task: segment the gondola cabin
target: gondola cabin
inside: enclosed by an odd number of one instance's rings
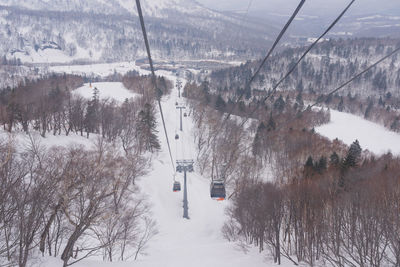
[[[177,192],[181,191],[181,186],[180,182],[176,181],[175,181],[173,185],[173,192]]]
[[[220,200],[224,200],[226,196],[224,180],[215,180],[211,182],[210,187],[210,195],[212,199]]]
[[[177,133],[175,136],[175,140],[178,140],[179,139],[179,135]]]
[[[184,116],[185,117],[187,117],[187,113],[185,111]]]

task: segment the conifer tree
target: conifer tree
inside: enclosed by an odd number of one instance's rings
[[[344,158],[343,167],[346,168],[353,167],[357,166],[360,159],[362,150],[359,144],[359,140],[355,140],[350,147],[347,154],[345,160]]]
[[[321,157],[318,162],[315,163],[315,170],[320,173],[322,173],[325,169],[326,171],[327,165],[327,161],[326,157],[322,156]]]
[[[92,98],[88,103],[87,107],[84,121],[85,127],[87,134],[88,138],[90,133],[97,133],[98,131],[98,121],[99,101],[99,90],[95,87],[93,90],[93,94]]]
[[[221,96],[222,95],[218,95],[215,106],[216,106],[216,109],[222,111],[226,106],[226,104],[224,100]]]
[[[276,124],[272,116],[272,113],[270,113],[270,117],[267,125],[267,131],[271,131],[276,129]]]
[[[143,148],[148,151],[153,152],[160,149],[160,145],[157,134],[158,132],[156,128],[157,126],[154,108],[150,104],[146,103],[144,106],[143,110],[140,111],[138,115],[137,135]]]
[[[262,122],[261,122],[258,127],[256,133],[253,143],[253,145],[252,149],[253,155],[260,155],[261,149],[261,147],[263,135],[265,131],[266,127],[264,123]]]
[[[284,102],[283,97],[281,94],[278,99],[275,101],[274,105],[274,109],[279,110],[277,111],[282,112],[284,110],[285,106],[285,100]]]
[[[338,166],[340,162],[340,159],[337,153],[335,152],[333,152],[330,157],[330,164],[336,166]]]

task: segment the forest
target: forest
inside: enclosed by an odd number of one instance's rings
[[[283,257],[297,265],[304,263],[313,267],[322,264],[333,266],[400,266],[400,220],[398,216],[400,199],[400,158],[387,154],[378,157],[362,149],[362,145],[356,139],[349,148],[338,140],[330,141],[314,132],[313,128],[329,120],[329,110],[304,110],[299,113],[300,99],[279,96],[269,100],[258,108],[260,112],[254,112],[255,101],[233,104],[233,101],[225,101],[221,94],[211,92],[209,83],[197,85],[193,83],[185,86],[185,95],[189,98],[196,126],[195,139],[198,150],[197,161],[200,172],[206,176],[223,178],[229,190],[229,198],[232,202],[227,211],[229,218],[222,230],[226,239],[240,244],[245,250],[251,246],[257,246],[259,250],[273,256],[274,261],[280,265]]]
[[[66,267],[99,252],[105,261],[136,259],[141,254],[148,242],[156,233],[155,223],[149,214],[148,202],[134,182],[146,173],[151,163],[151,153],[156,153],[160,148],[156,127],[154,100],[156,96],[148,76],[137,77],[135,73],[129,73],[122,79],[129,89],[138,93],[139,97],[119,103],[109,99],[99,99],[98,90],[94,86],[92,99],[85,99],[73,93],[73,89],[82,85],[85,78],[72,75],[55,75],[49,78],[30,82],[12,89],[1,91],[0,102],[0,121],[5,131],[10,133],[8,139],[4,134],[0,141],[0,266],[29,266],[29,261],[39,248],[41,255],[60,256]],[[48,147],[42,144],[39,136],[34,134],[39,132],[42,138],[48,135],[80,135],[91,139],[93,144],[90,148],[86,146],[71,145],[66,147]],[[169,92],[171,84],[160,77],[157,82],[159,88],[158,97]],[[28,137],[27,142],[18,141],[15,136],[22,132]]]
[[[323,106],[358,115],[380,124],[393,131],[400,131],[399,121],[400,83],[399,58],[396,54],[380,65],[373,68],[355,80],[343,90],[331,95],[329,93],[369,66],[380,58],[389,53],[400,43],[398,39],[384,39],[363,38],[343,40],[339,39],[320,42],[313,50],[281,84],[277,89],[279,94],[288,95],[292,98],[300,99],[304,102],[311,103],[317,102]],[[284,75],[280,73],[288,71],[306,47],[299,48],[289,48],[271,57],[268,63],[261,70],[252,84],[251,88],[245,88],[246,84],[259,64],[259,61],[250,61],[238,67],[214,71],[208,76],[198,77],[201,81],[206,80],[211,92],[219,94],[226,99],[234,101],[238,96],[244,94],[246,102],[257,101],[260,97],[270,94],[277,83]]]

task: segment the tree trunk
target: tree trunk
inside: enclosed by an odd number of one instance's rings
[[[45,247],[45,242],[46,238],[49,234],[50,228],[53,222],[54,221],[58,211],[61,206],[61,203],[59,202],[54,209],[54,210],[49,219],[41,235],[40,246],[40,250],[44,255]]]
[[[73,248],[75,243],[78,239],[83,231],[82,226],[83,225],[78,225],[68,240],[66,247],[65,247],[61,256],[61,258],[63,261],[64,262],[63,267],[69,266],[68,265],[68,261],[71,257],[73,252]]]

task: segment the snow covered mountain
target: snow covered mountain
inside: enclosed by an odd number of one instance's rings
[[[6,55],[8,59],[19,58],[22,62],[43,63],[79,61],[106,61],[135,60],[145,55],[140,27],[138,21],[135,1],[128,0],[114,0],[110,1],[98,0],[87,1],[83,0],[28,0],[24,1],[0,0],[0,55]],[[142,3],[150,41],[155,58],[172,59],[215,58],[219,59],[234,58],[246,59],[260,56],[264,51],[269,38],[276,30],[270,27],[262,27],[255,22],[248,20],[244,21],[240,18],[208,9],[193,0],[147,0]]]
[[[125,14],[130,13],[137,14],[137,11],[135,1],[129,0],[114,0],[110,1],[100,0],[69,0],[71,1],[63,0],[28,0],[24,1],[6,0],[1,0],[0,5],[5,6],[24,8],[30,10],[53,11],[75,11],[104,14]],[[201,12],[206,13],[213,12],[205,8],[193,0],[148,0],[146,1],[142,1],[142,7],[145,14],[155,17],[162,17],[166,15],[169,10],[173,10],[188,14]]]

